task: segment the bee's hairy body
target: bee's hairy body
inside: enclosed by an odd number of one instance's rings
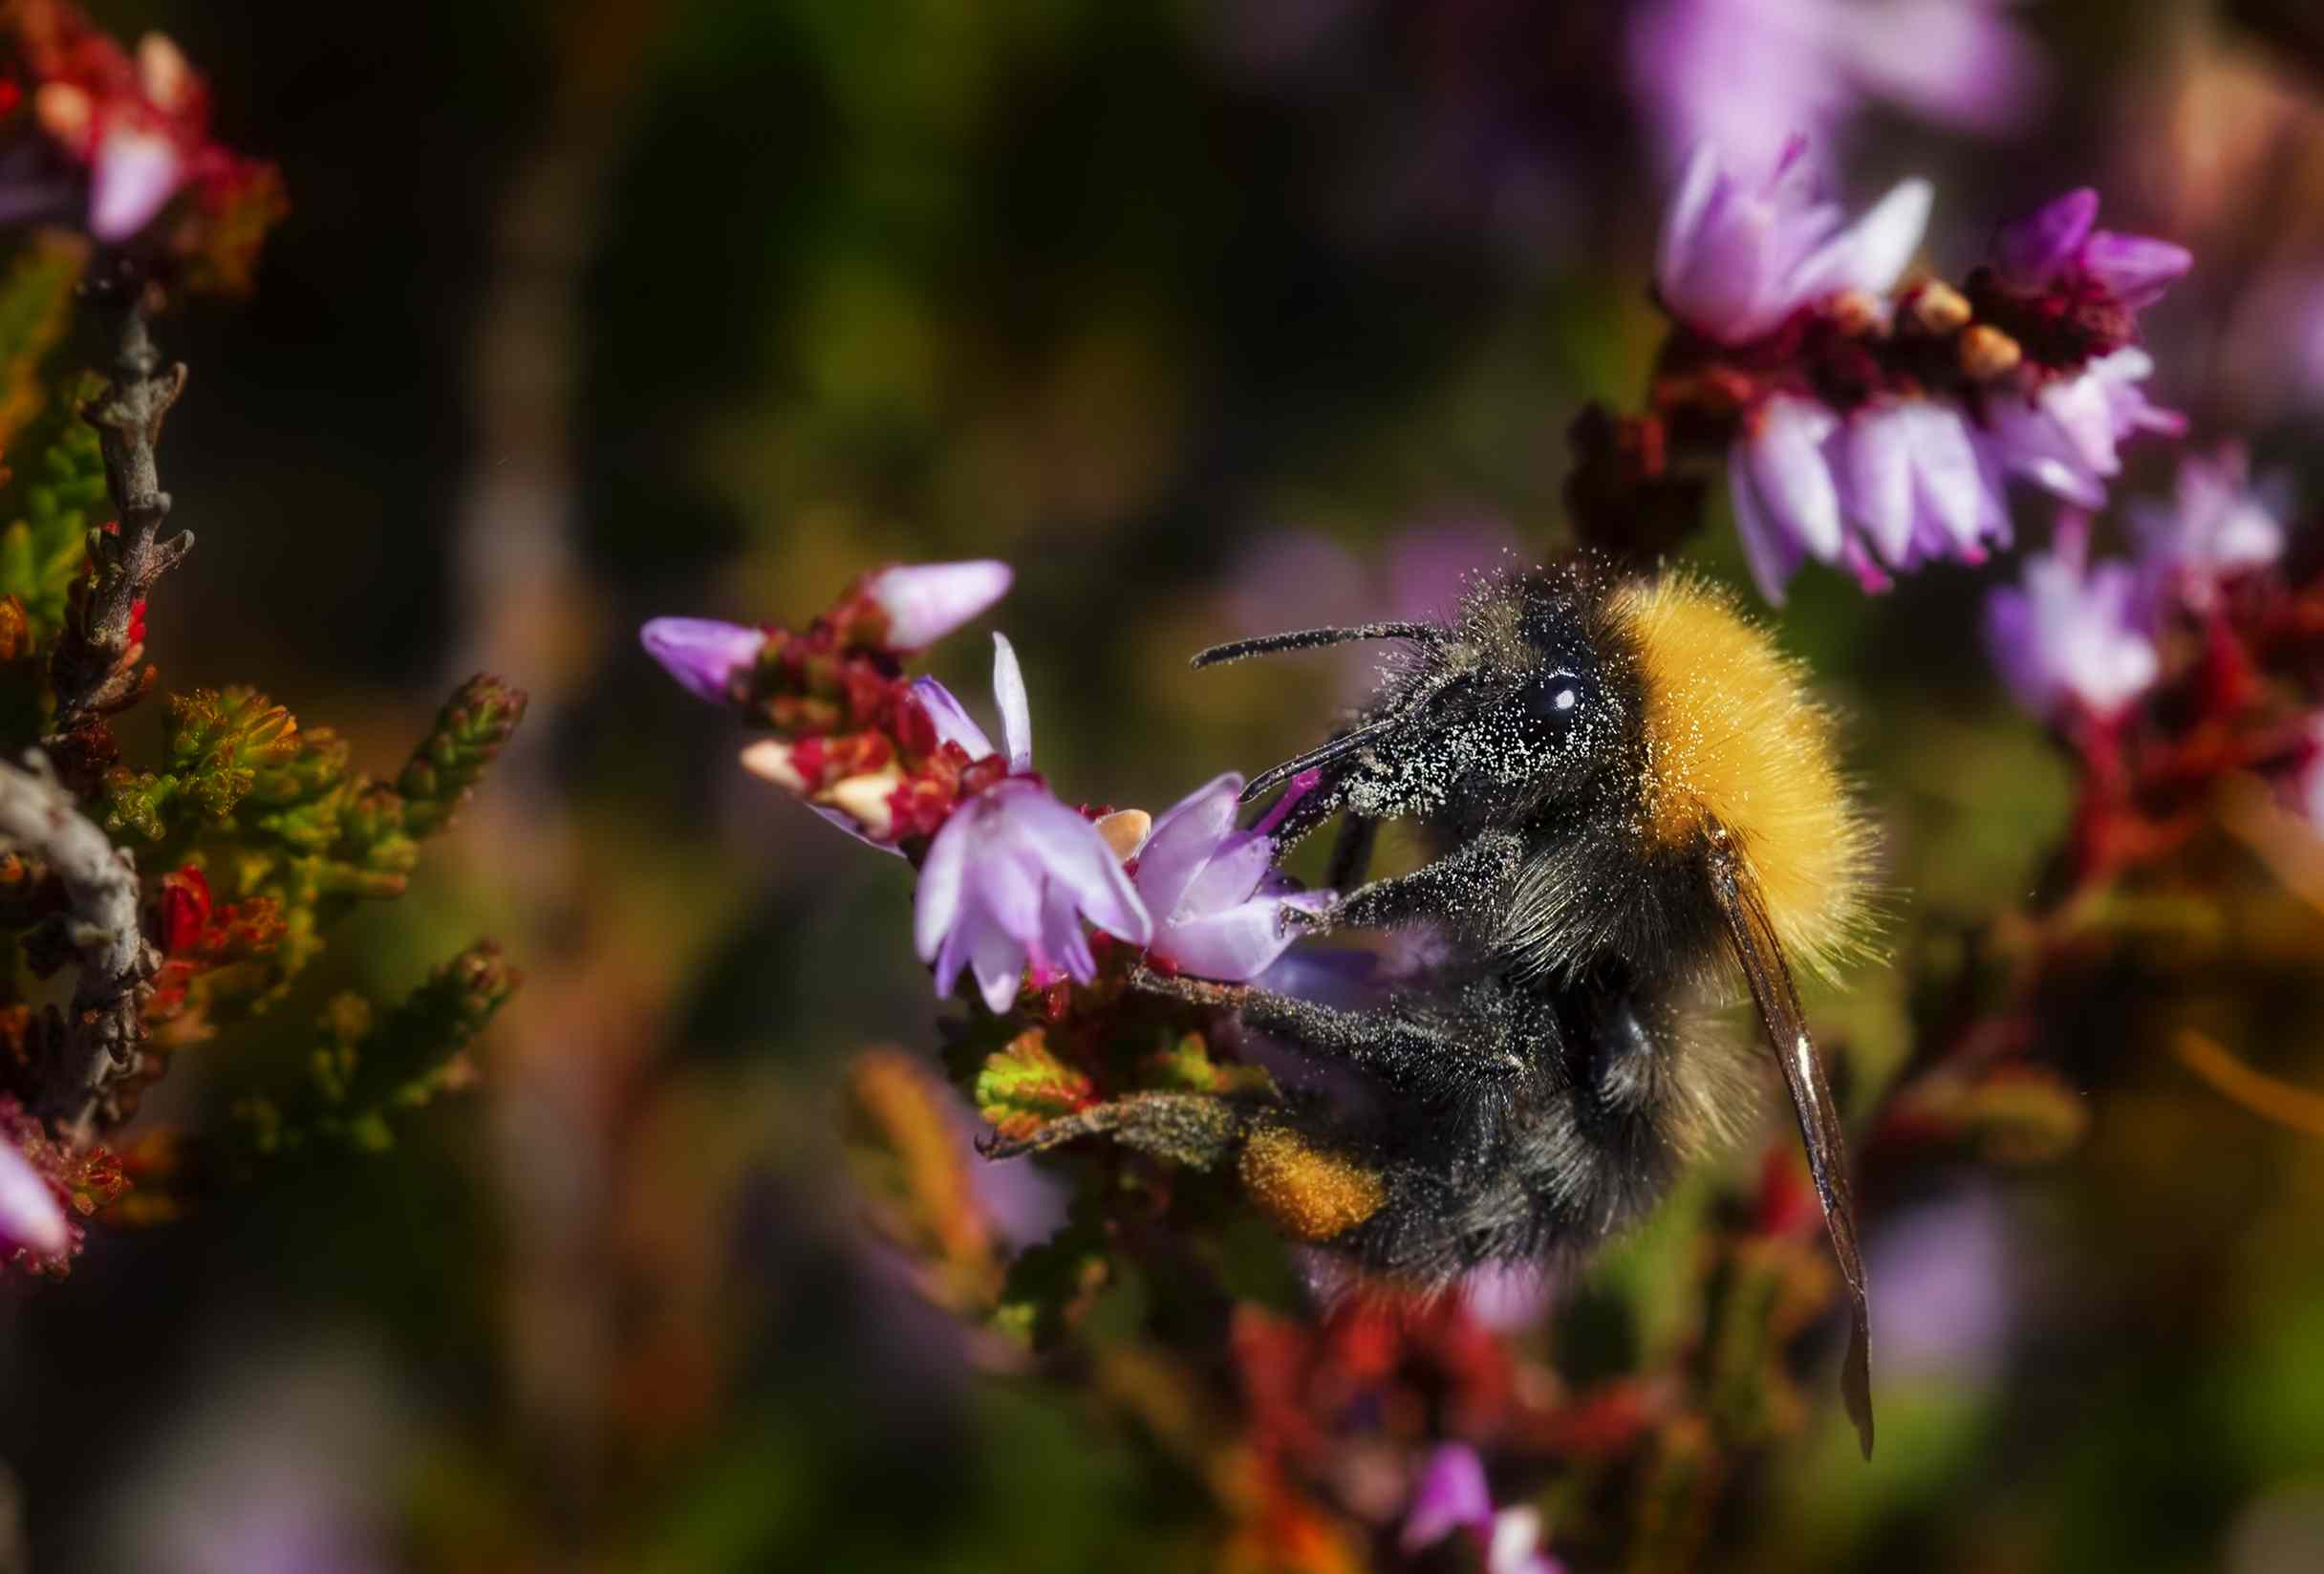
[[[1433,1289],[1486,1262],[1551,1262],[1585,1252],[1654,1205],[1680,1168],[1748,1110],[1753,1078],[1741,1046],[1703,1024],[1699,1006],[1741,973],[1789,1087],[1855,1314],[1845,1389],[1868,1451],[1865,1307],[1838,1117],[1800,1009],[1787,957],[1823,971],[1861,947],[1872,839],[1837,766],[1831,717],[1810,698],[1803,672],[1721,593],[1687,576],[1631,577],[1582,557],[1479,584],[1452,622],[1380,624],[1275,636],[1204,653],[1196,664],[1367,637],[1405,642],[1373,701],[1330,741],[1258,777],[1252,791],[1291,781],[1299,792],[1277,831],[1286,845],[1338,818],[1330,884],[1343,895],[1312,926],[1427,935],[1426,958],[1361,1005],[1334,1005],[1262,988],[1146,977],[1152,991],[1236,1013],[1246,1025],[1367,1076],[1380,1095],[1366,1102],[1311,1096],[1251,1107],[1224,1129],[1209,1108],[1168,1094],[1054,1124],[1032,1147],[1102,1132],[1158,1152],[1194,1155],[1231,1141],[1247,1192],[1286,1232],[1348,1256],[1372,1277]],[[1434,856],[1411,873],[1362,883],[1377,827],[1390,820],[1417,825]]]
[[[1739,1044],[1699,1024],[1694,1007],[1729,970],[1724,926],[1701,887],[1719,836],[1747,848],[1779,935],[1819,963],[1841,954],[1861,928],[1870,845],[1835,767],[1827,716],[1808,699],[1798,671],[1719,593],[1683,577],[1608,582],[1590,564],[1578,564],[1478,590],[1445,640],[1394,670],[1364,720],[1406,712],[1517,672],[1537,686],[1532,705],[1484,704],[1431,750],[1396,750],[1387,739],[1354,752],[1336,792],[1328,785],[1294,810],[1293,834],[1341,811],[1358,846],[1381,819],[1417,820],[1437,854],[1409,883],[1384,882],[1359,894],[1338,916],[1346,926],[1429,922],[1450,942],[1426,974],[1394,989],[1377,1010],[1428,1048],[1388,1075],[1394,1091],[1367,1120],[1316,1109],[1296,1117],[1321,1151],[1364,1154],[1381,1175],[1380,1207],[1332,1240],[1376,1274],[1433,1285],[1487,1261],[1545,1261],[1585,1250],[1649,1210],[1678,1170],[1750,1111],[1754,1083]],[[1308,1043],[1345,1024],[1302,1003],[1274,998],[1245,1004],[1250,1024]],[[1550,750],[1570,756],[1571,768],[1545,774],[1538,763]]]

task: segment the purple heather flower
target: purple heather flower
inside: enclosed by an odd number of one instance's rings
[[[1918,399],[1882,400],[1853,413],[1832,445],[1833,465],[1846,515],[1861,528],[1887,566],[1904,571],[1941,557],[1981,562],[1986,542],[2007,545],[2011,526],[1999,479],[1981,451],[1966,415],[1948,404]]]
[[[1134,884],[1156,926],[1150,947],[1154,956],[1194,976],[1232,981],[1249,981],[1275,962],[1297,938],[1284,921],[1286,909],[1319,912],[1334,898],[1331,892],[1302,892],[1272,868],[1277,846],[1271,832],[1302,791],[1297,784],[1253,830],[1237,830],[1233,827],[1244,778],[1227,772],[1187,797],[1159,816],[1138,852]]]
[[[1961,1381],[1990,1381],[2000,1373],[2015,1311],[2008,1217],[1990,1193],[1975,1192],[1959,1197],[1920,1206],[1883,1222],[1868,1252],[1874,1326],[1883,1331],[1883,1370],[1888,1375],[1917,1374]]]
[[[2181,460],[2172,505],[2141,501],[2131,504],[2130,518],[2157,590],[2179,597],[2200,612],[2216,605],[2220,585],[2240,572],[2274,563],[2284,549],[2285,537],[2280,519],[2288,501],[2274,482],[2255,490],[2249,481],[2248,459],[2241,447],[2229,445],[2211,458],[2189,453]]]
[[[120,124],[105,132],[92,159],[88,226],[95,238],[107,243],[119,242],[141,230],[183,183],[186,171],[183,158],[176,142],[159,132]]]
[[[1473,1448],[1460,1442],[1439,1446],[1423,1470],[1399,1541],[1407,1556],[1435,1544],[1458,1530],[1466,1530],[1480,1542],[1486,1574],[1560,1574],[1561,1565],[1539,1549],[1541,1526],[1539,1511],[1528,1505],[1495,1510],[1480,1459]]]
[[[2049,720],[2068,705],[2078,705],[2102,722],[2117,717],[2157,679],[2160,664],[2157,650],[2141,626],[2140,587],[2136,570],[2124,562],[2085,565],[2087,520],[2071,515],[2061,521],[2053,553],[2029,555],[2020,586],[1995,589],[1987,599],[1987,635],[1992,660],[2013,694],[2028,709]]]
[[[985,612],[1006,593],[1013,580],[1013,570],[998,560],[971,560],[949,563],[895,566],[873,573],[864,584],[865,593],[889,615],[888,643],[896,650],[909,651],[924,648]]]
[[[996,633],[995,693],[1012,775],[959,804],[936,833],[921,869],[915,908],[915,944],[922,960],[935,964],[937,995],[950,996],[964,967],[973,974],[988,1006],[997,1013],[1008,1009],[1029,966],[1037,988],[1066,975],[1087,982],[1097,969],[1081,917],[1141,947],[1152,939],[1153,922],[1115,854],[1096,829],[1029,774],[1032,748],[1029,710],[1018,663],[1008,640]],[[982,731],[941,685],[924,678],[915,687],[939,734],[979,758],[995,752]]]
[[[1845,290],[1883,295],[1895,284],[1921,241],[1934,193],[1927,181],[1903,182],[1851,225],[1840,205],[1817,200],[1802,143],[1795,141],[1764,178],[1751,179],[1731,172],[1714,143],[1702,143],[1689,161],[1668,213],[1658,250],[1656,280],[1662,303],[1674,318],[1718,342],[1739,345],[1769,334],[1798,310]]]
[[[2178,437],[2185,430],[2184,417],[2151,404],[2139,385],[2155,368],[2151,357],[2141,349],[2129,345],[2089,361],[2075,375],[2042,383],[2031,396],[2002,395],[1989,401],[1986,435],[1993,461],[2010,473],[2021,475],[2068,502],[2092,509],[2104,506],[2108,481],[2120,473],[2119,442],[2141,431]]]
[[[2155,238],[2124,234],[2093,228],[2100,200],[2095,190],[2085,187],[2065,193],[2022,220],[2004,226],[1994,240],[1995,266],[2006,281],[2022,288],[2038,289],[2076,274],[2093,279],[2134,312],[2150,305],[2192,265],[2192,253],[2181,246]]]
[[[672,616],[651,619],[640,628],[640,642],[648,653],[682,686],[699,697],[719,703],[726,702],[730,677],[737,668],[754,663],[766,638],[764,629],[708,619]]]
[[[0,1139],[0,1255],[9,1255],[21,1248],[43,1259],[61,1256],[70,1246],[69,1224],[51,1186],[13,1144]]]
[[[1674,165],[1701,141],[1714,140],[1738,158],[1763,165],[1774,162],[1794,134],[1832,141],[1845,119],[1866,99],[1889,99],[1939,123],[1978,131],[2004,131],[2020,120],[2043,92],[2043,63],[2020,32],[2002,18],[2003,0],[1652,0],[1633,11],[1627,38],[1631,85],[1647,109],[1669,163]]]

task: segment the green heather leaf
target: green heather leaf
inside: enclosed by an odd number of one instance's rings
[[[293,1153],[324,1145],[375,1153],[393,1146],[396,1120],[471,1080],[463,1051],[512,994],[520,980],[493,944],[484,941],[461,954],[384,1015],[356,995],[334,996],[316,1024],[322,1040],[308,1056],[305,1086],[285,1098],[254,1095],[237,1102],[235,1111],[248,1152],[255,1155]]]
[[[0,532],[0,595],[16,595],[26,612],[35,642],[45,641],[60,628],[73,583],[81,576],[86,562],[88,531],[107,508],[104,472],[96,430],[76,419],[68,421],[39,458],[38,478],[22,488],[23,513]]]
[[[403,826],[412,836],[424,837],[443,830],[524,716],[527,696],[488,675],[479,675],[461,686],[443,707],[430,735],[422,741],[395,785],[404,802]]]
[[[1087,1075],[1060,1060],[1048,1048],[1042,1029],[1029,1029],[987,1060],[976,1078],[972,1096],[979,1111],[1005,1138],[1020,1139],[1030,1135],[1050,1121],[1088,1106],[1096,1094]]]

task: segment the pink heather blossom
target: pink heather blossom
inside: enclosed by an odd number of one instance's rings
[[[2167,287],[2191,268],[2192,252],[2171,242],[2093,228],[2100,201],[2096,190],[2085,187],[2067,192],[2023,219],[2004,226],[1994,240],[1994,262],[2003,278],[2018,288],[2038,289],[2079,276],[2095,282],[2134,312],[2156,302]]]
[[[67,1219],[52,1187],[13,1144],[0,1140],[0,1258],[23,1249],[43,1260],[62,1256],[71,1244]]]
[[[183,183],[187,174],[185,160],[176,140],[159,131],[123,123],[108,129],[97,141],[91,164],[91,187],[88,226],[95,238],[108,243],[122,241],[143,228]]]
[[[2108,495],[2107,483],[2120,472],[2118,443],[2141,431],[2175,437],[2185,431],[2184,417],[2151,404],[2139,385],[2155,369],[2152,359],[2141,348],[2126,346],[2092,360],[2075,375],[2042,383],[2032,395],[2002,395],[1990,401],[1985,435],[1996,463],[2009,473],[2020,475],[2068,502],[2089,509],[2103,507]]]
[[[1135,887],[1156,925],[1150,948],[1153,956],[1195,976],[1230,981],[1253,980],[1277,960],[1296,938],[1284,920],[1286,909],[1319,912],[1334,898],[1331,892],[1302,892],[1272,868],[1277,844],[1270,833],[1302,791],[1298,784],[1249,831],[1233,829],[1244,778],[1228,772],[1162,813],[1136,854]]]
[[[736,669],[755,663],[766,636],[764,629],[710,619],[683,617],[656,617],[640,628],[640,644],[678,682],[702,700],[726,703],[730,679]]]
[[[972,560],[949,563],[895,566],[873,573],[864,582],[864,592],[889,615],[888,645],[897,651],[922,649],[984,613],[1004,595],[1013,582],[1013,571],[998,560]]]
[[[2032,712],[2054,721],[2064,710],[2077,705],[2102,722],[2117,718],[2154,682],[2161,667],[2156,647],[2141,625],[2139,575],[2128,562],[2085,565],[2087,521],[2071,515],[2061,522],[2054,552],[2028,556],[2020,585],[1993,590],[1987,602],[1987,637],[1992,659],[2015,698]]]
[[[2247,456],[2239,446],[2228,445],[2210,458],[2190,453],[2180,461],[2173,502],[2167,506],[2142,500],[2130,505],[2129,517],[2156,590],[2202,613],[2216,606],[2221,586],[2241,572],[2273,564],[2283,551],[2286,537],[2280,520],[2289,501],[2274,483],[2255,490],[2249,483]]]
[[[2000,1376],[2016,1310],[2008,1217],[1991,1193],[1977,1191],[1959,1197],[1917,1206],[1883,1221],[1868,1251],[1873,1324],[1882,1332],[1883,1371],[1890,1377],[1916,1375],[1956,1382],[1989,1382]]]
[[[1845,513],[1859,527],[1889,568],[1905,571],[1939,558],[1981,562],[1987,545],[2007,546],[2012,530],[2001,484],[1964,412],[1947,402],[1913,398],[1884,399],[1851,414],[1830,450]]]
[[[959,804],[935,834],[921,869],[915,912],[915,942],[920,959],[935,965],[936,993],[949,997],[964,968],[974,975],[985,1003],[996,1013],[1009,1008],[1029,967],[1036,988],[1068,976],[1087,982],[1097,970],[1081,917],[1140,947],[1152,939],[1152,920],[1115,855],[1093,826],[1031,775],[1030,710],[1013,648],[997,633],[994,684],[1012,775]],[[979,758],[996,753],[982,731],[942,686],[924,679],[915,688],[939,735]]]
[[[1863,102],[1886,99],[1941,124],[1991,133],[2016,126],[2043,95],[2045,71],[2034,47],[2003,15],[2009,0],[1650,0],[1633,11],[1627,35],[1629,76],[1670,165],[1705,140],[1761,168],[1776,160],[1794,135],[1830,142]]]
[[[1463,1443],[1448,1443],[1437,1449],[1423,1470],[1401,1534],[1400,1544],[1408,1557],[1433,1545],[1458,1531],[1468,1532],[1477,1542],[1486,1574],[1561,1574],[1561,1565],[1539,1549],[1541,1524],[1539,1511],[1527,1504],[1495,1511],[1481,1462],[1474,1449]]]
[[[1771,604],[1782,605],[1788,580],[1807,558],[1850,569],[1868,591],[1886,589],[1888,570],[1911,570],[1935,559],[1983,560],[1986,544],[2006,545],[2012,533],[2000,476],[1961,411],[1946,402],[1917,399],[1886,399],[1842,417],[1813,399],[1776,393],[1747,417],[1746,433],[1729,450],[1729,475],[1738,534],[1756,585]]]
[[[1662,303],[1674,318],[1717,342],[1741,345],[1769,334],[1797,311],[1846,290],[1883,295],[1894,286],[1921,241],[1934,194],[1925,180],[1904,181],[1851,225],[1838,205],[1818,200],[1802,143],[1793,142],[1767,176],[1754,179],[1732,173],[1714,143],[1695,149],[1668,210],[1658,251],[1656,280]]]

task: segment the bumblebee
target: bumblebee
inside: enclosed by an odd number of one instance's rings
[[[1479,583],[1451,619],[1307,630],[1218,646],[1194,658],[1197,667],[1362,639],[1395,642],[1377,695],[1335,736],[1254,779],[1249,798],[1293,783],[1281,846],[1338,819],[1328,882],[1344,895],[1306,921],[1315,929],[1425,933],[1427,961],[1397,976],[1375,1004],[1341,1007],[1263,988],[1144,976],[1149,989],[1220,1009],[1314,1058],[1353,1067],[1381,1089],[1368,1110],[1319,1099],[1242,1112],[1232,1142],[1245,1190],[1287,1233],[1346,1255],[1367,1276],[1435,1286],[1486,1262],[1571,1261],[1632,1222],[1750,1106],[1753,1073],[1745,1048],[1715,1032],[1702,1010],[1744,982],[1790,1092],[1853,1316],[1842,1391],[1867,1455],[1871,1446],[1866,1296],[1838,1110],[1801,1008],[1792,962],[1825,972],[1866,949],[1874,838],[1837,762],[1834,717],[1812,698],[1804,671],[1722,593],[1681,572],[1643,578],[1582,558]],[[1377,830],[1386,821],[1412,821],[1434,855],[1409,873],[1366,882]],[[1140,1117],[1166,1128],[1175,1116],[1156,1106]],[[1170,1150],[1173,1134],[1158,1129],[1142,1145]]]

